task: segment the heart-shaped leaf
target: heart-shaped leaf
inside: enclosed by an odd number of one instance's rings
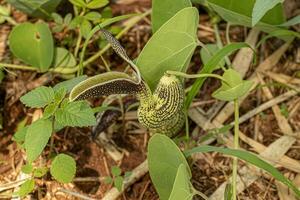
[[[220,100],[227,101],[232,101],[239,98],[243,96],[249,91],[253,84],[253,82],[249,81],[243,81],[239,73],[232,69],[229,69],[224,72],[223,77],[225,81],[226,79],[226,83],[225,84],[222,80],[222,86],[212,94],[213,97]]]
[[[198,10],[193,7],[189,7],[181,10],[169,20],[153,35],[144,48],[140,54],[137,60],[137,65],[141,72],[142,76],[151,89],[153,91],[161,78],[167,70],[178,71],[185,72],[190,60],[193,53],[197,45],[197,41],[196,34],[198,23]]]
[[[14,28],[10,34],[9,39],[10,49],[16,57],[17,57],[27,64],[32,65],[32,66],[40,69],[40,71],[45,71],[49,68],[51,64],[53,59],[54,49],[54,45],[52,35],[50,30],[47,24],[42,22],[34,24],[30,23],[24,23],[19,25]]]
[[[156,134],[149,139],[148,148],[148,153],[149,171],[151,179],[158,193],[161,200],[168,200],[171,194],[173,187],[174,182],[176,178],[177,170],[181,164],[185,167],[188,181],[191,177],[191,174],[189,166],[184,156],[176,144],[168,137],[164,135],[160,134]]]
[[[181,164],[178,169],[177,172],[176,177],[174,182],[172,191],[170,195],[169,200],[179,200],[177,199],[192,200],[193,198],[193,193],[189,179],[189,175],[185,165],[183,164]]]
[[[56,49],[55,47],[54,60],[52,66],[55,67],[61,67],[59,66],[66,67],[74,67],[76,65],[76,61],[75,58],[72,53],[67,50],[64,48],[57,47]]]
[[[252,15],[252,26],[256,25],[263,17],[266,13],[277,5],[277,4],[282,3],[283,3],[284,0],[256,0],[253,8]]]
[[[224,19],[229,22],[233,24],[241,25],[245,26],[252,27],[252,13],[255,2],[255,0],[242,0],[242,4],[240,0],[207,0],[208,4]],[[278,25],[284,23],[285,21],[282,4],[277,4],[273,9],[269,10],[266,14],[256,26],[261,30],[267,32],[271,32],[280,29],[273,25]]]
[[[87,8],[91,9],[95,9],[103,7],[109,3],[109,1],[107,0],[93,0],[91,1],[87,4]]]
[[[192,5],[190,1],[191,0],[152,0],[152,14],[151,18],[152,26],[152,32],[154,33],[167,21],[172,17],[179,11],[187,7],[191,7]],[[166,11],[167,9],[167,13]]]

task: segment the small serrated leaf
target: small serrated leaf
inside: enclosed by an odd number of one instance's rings
[[[59,105],[55,102],[51,103],[47,106],[46,107],[44,110],[43,117],[44,118],[46,119],[52,116],[55,112]]]
[[[40,178],[44,176],[48,171],[48,168],[46,167],[41,167],[36,169],[35,168],[33,175],[35,177]]]
[[[84,7],[85,9],[86,5],[85,2],[83,1],[85,0],[68,0],[74,5],[80,7]]]
[[[118,190],[120,193],[123,189],[123,181],[124,181],[123,177],[119,176],[118,176],[116,177],[115,177],[114,181],[114,185]]]
[[[81,24],[80,27],[80,31],[84,38],[88,38],[87,37],[92,28],[92,26],[90,22],[88,20],[84,19]]]
[[[111,184],[113,181],[112,177],[108,176],[106,178],[105,176],[104,183],[107,184]]]
[[[26,174],[30,174],[33,170],[33,166],[29,163],[27,163],[27,164],[22,166],[21,169],[22,172]]]
[[[56,13],[52,13],[51,15],[55,22],[55,23],[62,24],[63,24],[63,18],[61,17],[62,16]]]
[[[18,192],[17,193],[20,197],[24,197],[28,194],[33,191],[35,184],[34,180],[33,179],[29,179],[31,180],[28,180],[22,184]]]
[[[17,142],[18,144],[22,145],[25,140],[25,138],[27,131],[28,127],[24,127],[22,128],[15,133],[13,137],[13,140]]]
[[[111,172],[113,176],[119,176],[121,174],[121,170],[118,166],[114,166],[111,168]]]
[[[103,7],[109,3],[109,1],[107,0],[92,0],[94,1],[90,1],[87,5],[88,8],[91,9],[95,9]]]
[[[94,21],[96,21],[100,19],[101,18],[101,14],[97,12],[91,12],[87,13],[84,17],[89,20]]]
[[[52,102],[54,99],[54,92],[52,88],[51,87],[41,86],[29,92],[20,98],[21,102],[27,106],[33,108],[41,108]]]
[[[28,162],[33,162],[41,153],[47,144],[50,137],[52,133],[52,121],[48,119],[39,119],[29,126],[28,127],[27,132],[25,138],[25,148]]]
[[[130,171],[126,172],[125,171],[124,178],[124,179],[129,178],[132,174],[132,172]]]
[[[77,101],[73,102],[70,102],[66,104],[62,107],[57,110],[55,114],[55,117],[57,121],[61,124],[65,126],[70,126],[74,127],[76,126],[80,127],[85,126],[91,126],[96,124],[96,119],[93,111],[90,107],[87,102],[83,101]]]
[[[75,161],[72,157],[65,154],[59,154],[59,155],[55,157],[51,165],[50,172],[53,177],[58,181],[64,183],[68,183],[72,181],[75,175],[76,169],[76,165]]]
[[[80,76],[73,78],[69,80],[64,81],[57,84],[53,87],[54,91],[59,90],[57,89],[63,88],[67,90],[67,94],[68,93],[78,84],[83,81],[87,79],[87,76],[85,75],[81,75],[83,76]]]

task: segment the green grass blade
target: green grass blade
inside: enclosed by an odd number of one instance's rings
[[[218,68],[218,66],[219,62],[225,58],[226,56],[239,49],[246,47],[253,49],[249,44],[245,43],[234,43],[230,44],[221,49],[205,64],[200,72],[200,74],[205,74],[205,73],[209,74],[211,73]],[[185,103],[185,109],[187,110],[189,107],[192,101],[197,94],[203,84],[206,79],[207,78],[198,78],[194,83],[192,86],[192,87],[187,96]]]
[[[297,16],[296,16],[293,18],[289,20],[284,23],[280,24],[279,26],[287,27],[296,25],[300,23],[300,15],[299,15]]]
[[[265,36],[257,43],[256,48],[257,48],[264,42],[268,39],[272,37],[276,37],[284,39],[294,39],[292,38],[296,37],[300,38],[300,33],[294,31],[288,30],[278,30],[274,31]]]
[[[298,197],[300,197],[300,190],[288,179],[283,175],[274,167],[270,164],[258,157],[258,155],[245,151],[226,148],[217,147],[211,146],[200,146],[184,152],[185,156],[189,156],[193,154],[194,153],[217,152],[236,157],[249,163],[254,165],[259,168],[264,170],[270,173],[274,178],[288,186],[289,188],[293,190]]]

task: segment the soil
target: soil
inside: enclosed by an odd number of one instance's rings
[[[135,117],[131,117],[130,112],[134,112],[134,108],[124,116],[119,113],[104,130],[109,140],[122,156],[121,160],[115,161],[105,148],[91,139],[91,128],[65,128],[55,134],[55,146],[54,151],[71,155],[76,159],[77,167],[76,177],[73,183],[62,185],[53,180],[49,174],[43,179],[38,182],[38,189],[32,196],[36,199],[80,199],[64,192],[56,192],[60,188],[64,188],[90,198],[100,199],[112,188],[112,184],[105,184],[103,180],[106,176],[111,176],[110,170],[112,166],[119,166],[124,174],[131,171],[147,158],[147,144],[150,134],[138,124]],[[54,85],[64,79],[48,74],[43,75],[33,72],[17,70],[12,72],[6,72],[6,76],[0,86],[0,106],[3,122],[3,127],[0,131],[0,184],[14,181],[19,178],[21,164],[25,164],[25,154],[12,139],[18,125],[24,120],[27,124],[40,115],[41,110],[28,109],[18,100],[22,95],[36,87],[43,85]],[[199,157],[191,163],[193,187],[208,196],[212,194],[231,175],[232,159],[219,153],[207,153]],[[283,135],[276,120],[275,116],[271,109],[267,110],[253,117],[246,122],[241,124],[240,130],[249,137],[266,146],[270,144]],[[127,51],[130,58],[136,58],[151,36],[150,18],[146,18],[130,29],[120,41]],[[262,173],[261,177],[238,195],[240,200],[248,200],[261,199],[276,200],[280,199],[274,178]],[[120,196],[119,200],[155,200],[159,199],[148,173],[139,179]],[[272,71],[294,77],[299,81],[300,63],[299,47],[300,41],[296,40],[292,43],[287,51]],[[118,0],[113,2],[111,7],[114,16],[144,11],[150,9],[151,5],[150,0]],[[207,112],[216,103],[211,96],[212,92],[220,86],[220,82],[208,78],[194,101],[203,103],[198,107]],[[300,132],[300,99],[297,95],[284,102],[290,115],[287,119],[295,132]],[[205,29],[199,29],[198,36],[203,43],[215,43],[215,38],[209,16],[200,8],[200,23]],[[257,89],[241,104],[241,115],[246,113],[267,101],[261,90]],[[0,62],[19,62],[13,59],[5,42],[11,27],[6,25],[0,25]],[[284,43],[278,39],[270,39],[263,46],[263,51],[258,52],[258,62],[262,61],[270,55]],[[126,64],[111,51],[103,55],[111,66],[111,70],[124,71]],[[244,41],[250,29],[234,26],[230,30],[231,42],[237,42]],[[94,75],[104,71],[104,62],[100,59],[87,67],[85,73],[89,75]],[[199,55],[199,50],[196,50],[191,62],[188,73],[197,73],[202,65]],[[300,153],[299,149],[300,141],[298,139],[286,155],[295,160],[300,161]],[[286,7],[294,16],[299,13],[300,7],[296,1],[288,1]],[[34,21],[34,19],[14,10],[13,17],[17,22]],[[269,88],[274,96],[282,95],[288,89],[284,87],[276,87],[271,85]],[[222,39],[225,43],[226,22],[221,22],[219,26]],[[198,127],[192,137],[196,139],[208,133]],[[296,177],[296,173],[280,166],[280,171],[290,177]],[[249,144],[243,142],[239,143],[243,149],[257,153]],[[190,119],[189,130],[193,130],[198,126]],[[123,98],[123,104],[129,100],[135,102],[134,96]],[[89,52],[96,52],[98,47],[90,45]],[[216,141],[210,145],[223,146],[222,141]],[[194,80],[186,80],[186,88],[192,84]],[[90,102],[96,105],[101,104],[103,99]],[[42,157],[47,157],[49,153],[48,145]],[[248,75],[254,72],[257,65],[253,65]],[[275,82],[271,79],[266,77],[265,81],[270,84]],[[36,163],[42,163],[46,161],[41,157]],[[54,37],[58,39],[64,37],[58,33]],[[245,166],[245,162],[240,162],[239,167]],[[300,27],[296,26],[292,28],[297,31]],[[230,118],[227,122],[231,122],[234,118]],[[184,130],[179,134],[184,136]],[[60,12],[67,12],[63,8]],[[201,199],[199,196],[193,199]]]

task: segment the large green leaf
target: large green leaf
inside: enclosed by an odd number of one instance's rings
[[[51,120],[47,119],[39,119],[28,127],[27,132],[25,138],[25,148],[28,162],[33,162],[41,153],[45,147],[52,133],[52,124]]]
[[[286,185],[296,193],[299,198],[300,196],[300,190],[288,179],[283,175],[274,167],[270,164],[261,159],[256,155],[252,153],[246,151],[233,149],[224,148],[211,146],[200,146],[194,148],[190,150],[185,151],[184,153],[187,157],[194,153],[217,152],[236,157],[249,163],[255,165],[255,166],[268,172],[275,178],[279,181],[280,181]]]
[[[11,4],[18,9],[23,12],[32,16],[37,17],[49,17],[49,14],[54,11],[61,1],[62,0],[7,0],[7,2]]]
[[[152,14],[151,18],[152,26],[152,32],[154,33],[167,21],[172,17],[179,11],[184,8],[192,6],[190,0],[152,0]]]
[[[50,66],[52,62],[54,53],[54,44],[51,32],[47,24],[42,22],[34,24],[30,23],[24,23],[19,25],[15,27],[10,34],[9,39],[10,49],[14,55],[26,63],[31,65],[34,67],[38,68],[42,71],[46,71]]]
[[[146,45],[139,56],[137,60],[137,65],[141,72],[142,76],[153,91],[156,87],[157,83],[167,70],[180,71],[185,71],[188,65],[192,55],[197,45],[197,41],[196,34],[198,22],[198,13],[197,8],[191,7],[189,8],[185,8],[180,11],[163,25],[151,38]]]
[[[253,26],[259,22],[267,12],[276,6],[277,4],[282,3],[283,3],[284,0],[256,0],[253,8],[252,15],[252,26]]]
[[[179,168],[178,168],[174,184],[173,183],[173,188],[171,193],[170,196],[169,200],[192,200],[194,195],[192,190],[190,181],[189,180],[189,175],[185,165],[184,164],[180,164]]]
[[[173,186],[176,176],[178,167],[182,164],[188,171],[188,179],[192,178],[189,166],[185,158],[180,150],[174,142],[168,137],[164,135],[160,134],[156,134],[149,139],[148,148],[148,153],[149,171],[151,179],[158,193],[161,200],[168,200],[169,197],[172,191]]]
[[[251,27],[252,25],[252,11],[254,6],[255,0],[242,0],[242,4],[240,0],[207,0],[210,6],[224,19],[229,22],[233,24],[241,25]],[[281,24],[285,22],[285,18],[283,12],[283,8],[282,4],[277,4],[273,9],[269,10],[266,14],[256,26],[263,31],[270,32],[280,28],[272,25],[277,25]]]

